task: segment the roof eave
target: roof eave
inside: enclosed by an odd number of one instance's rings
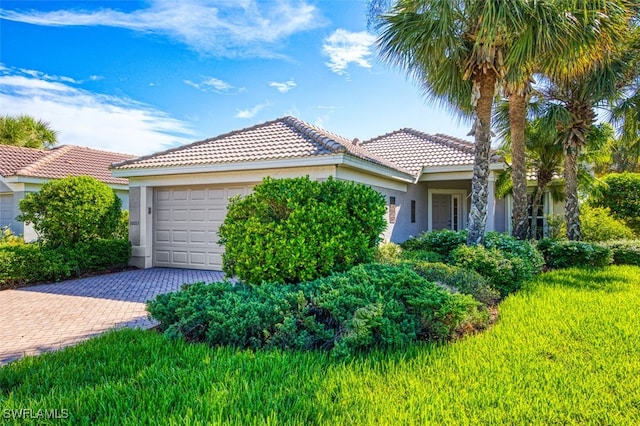
[[[200,173],[252,170],[275,168],[283,168],[313,166],[332,165],[341,164],[343,161],[343,154],[320,155],[322,156],[265,160],[207,164],[183,166],[157,167],[144,167],[120,169],[121,168],[111,168],[112,176],[126,178],[165,175],[191,174]]]

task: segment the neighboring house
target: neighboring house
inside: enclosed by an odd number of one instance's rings
[[[25,240],[30,241],[38,237],[31,226],[15,219],[20,214],[19,203],[28,192],[37,192],[43,184],[53,179],[84,175],[92,176],[113,188],[121,200],[123,209],[128,209],[129,200],[128,195],[128,179],[119,177],[114,177],[109,170],[110,164],[135,158],[135,156],[92,149],[78,146],[66,145],[47,150],[42,150],[4,145],[0,145],[0,228],[8,225],[14,234],[24,236]]]
[[[352,141],[291,117],[283,118],[148,156],[115,164],[112,170],[114,176],[129,179],[130,201],[130,238],[133,248],[132,265],[143,268],[155,266],[209,269],[221,269],[223,248],[218,245],[217,227],[224,221],[229,196],[248,194],[266,175],[276,178],[307,176],[320,180],[331,177],[367,184],[385,195],[388,206],[386,240],[400,242],[429,229],[465,229],[469,210],[474,147],[472,143],[442,135],[429,135],[410,129],[403,129],[364,142]],[[487,230],[506,231],[510,225],[510,203],[508,199],[495,199],[494,194],[495,173],[504,167],[499,157],[492,157],[489,194]]]

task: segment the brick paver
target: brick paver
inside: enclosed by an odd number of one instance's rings
[[[183,283],[222,281],[223,273],[216,271],[152,268],[153,269],[136,270],[66,281],[60,283],[40,285],[13,290],[0,291],[0,366],[27,355],[35,355],[74,344],[111,329],[124,327],[149,328],[156,324],[147,317],[145,302],[160,294],[178,290]]]

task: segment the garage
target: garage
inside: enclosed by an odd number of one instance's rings
[[[217,234],[218,228],[223,222],[227,211],[228,199],[236,195],[247,195],[250,191],[251,186],[181,186],[177,187],[159,188],[154,189],[153,244],[153,266],[214,270],[221,270],[223,248],[217,244],[219,238]]]

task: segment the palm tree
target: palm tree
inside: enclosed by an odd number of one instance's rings
[[[497,84],[502,82],[509,101],[512,129],[514,181],[514,233],[521,238],[526,238],[526,175],[524,153],[524,127],[527,103],[532,81],[532,74],[541,57],[559,55],[582,38],[571,14],[562,13],[572,1],[545,2],[526,0],[498,1],[451,0],[398,0],[388,13],[380,17],[378,46],[384,60],[404,69],[419,81],[428,97],[463,115],[472,113],[475,119],[471,134],[475,137],[475,157],[472,184],[472,204],[469,219],[468,244],[482,243],[484,236],[488,190],[491,113]],[[370,2],[370,11],[378,11],[387,1]]]
[[[585,42],[579,49],[568,51],[566,55],[553,58],[556,62],[545,67],[546,76],[542,89],[548,101],[563,106],[570,118],[568,122],[558,122],[559,129],[563,134],[564,169],[565,189],[565,217],[568,240],[581,240],[578,188],[578,160],[581,150],[585,146],[589,132],[596,120],[596,108],[607,104],[618,96],[622,85],[627,81],[630,65],[638,54],[637,49],[630,49],[629,45],[634,26],[637,5],[631,1],[593,0],[597,8],[575,8],[574,14]],[[591,0],[583,0],[588,5]]]
[[[12,116],[6,115],[0,117],[0,144],[40,149],[51,148],[57,143],[57,132],[51,129],[49,123],[42,120],[37,120],[30,116],[26,115]]]
[[[505,54],[517,29],[526,27],[528,14],[522,12],[529,7],[524,0],[508,2],[498,1],[483,2],[468,0],[447,1],[435,0],[398,0],[389,13],[380,17],[378,46],[384,60],[405,70],[419,81],[428,97],[459,113],[466,114],[472,113],[474,122],[471,133],[475,139],[475,156],[473,170],[471,204],[468,225],[468,244],[483,243],[486,221],[488,196],[489,160],[491,144],[491,114],[497,86],[506,73]]]

